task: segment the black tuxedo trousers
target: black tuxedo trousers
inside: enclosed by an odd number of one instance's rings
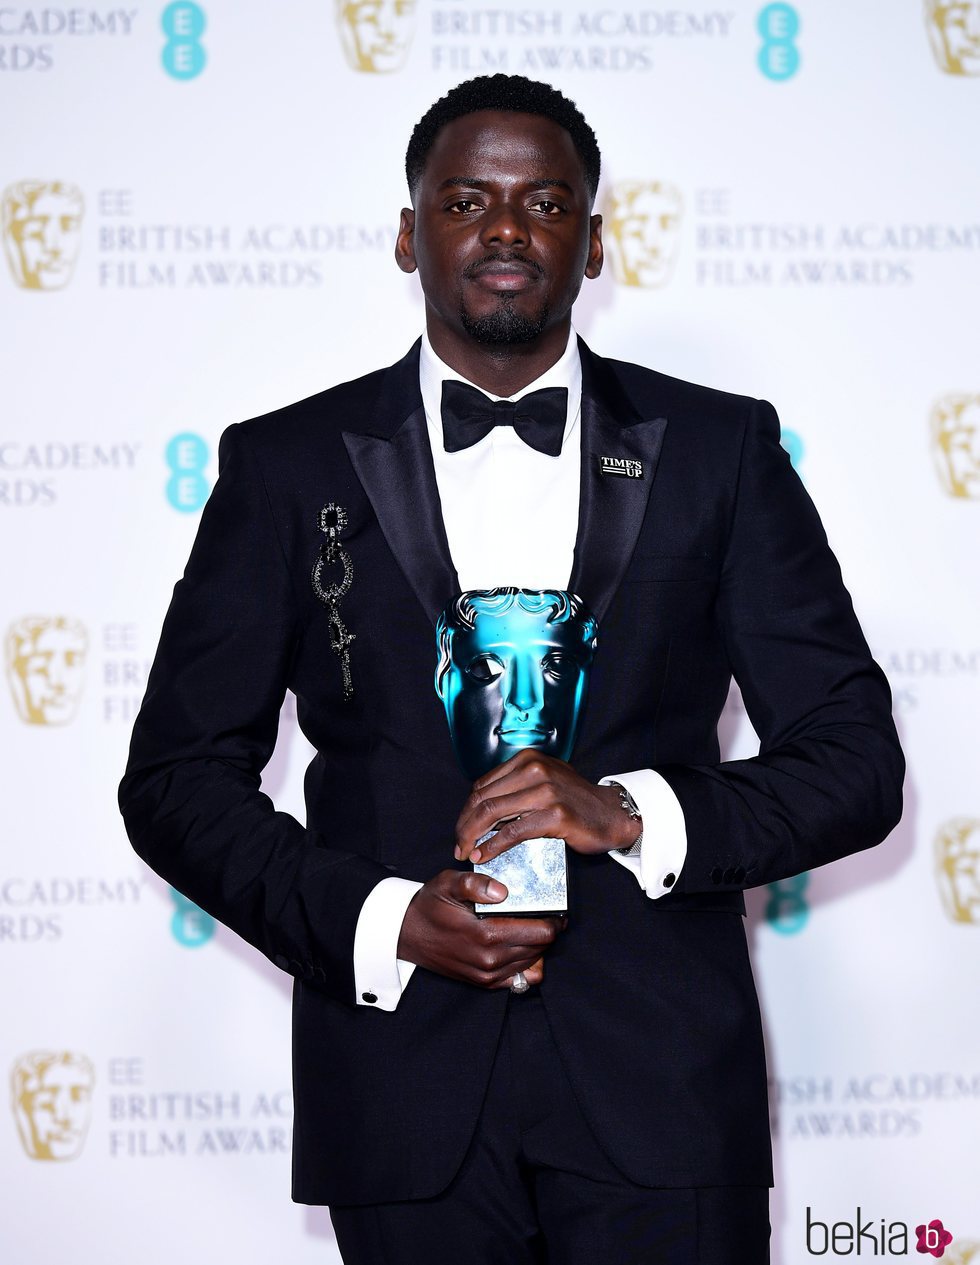
[[[351,949],[360,908],[372,887],[391,873],[423,881],[452,864],[453,826],[470,787],[457,766],[434,683],[436,616],[458,587],[442,521],[419,392],[417,345],[400,363],[224,433],[219,476],[164,626],[119,798],[135,849],[167,880],[294,976],[294,1197],[302,1202],[352,1204],[432,1197],[451,1182],[473,1137],[509,998],[418,969],[393,1014],[355,1005]],[[569,1081],[593,1133],[614,1166],[633,1182],[649,1186],[766,1185],[771,1179],[765,1064],[760,1019],[743,930],[743,888],[784,878],[881,841],[899,818],[903,769],[886,682],[871,658],[817,515],[781,447],[773,408],[592,355],[583,344],[581,515],[569,584],[599,616],[599,645],[573,765],[588,778],[646,766],[659,770],[681,801],[688,834],[688,859],[671,894],[651,902],[630,873],[606,856],[570,856],[570,924],[548,955],[541,997]],[[317,750],[306,777],[307,826],[276,810],[260,788],[286,690],[295,692],[300,726]],[[349,632],[353,696],[347,698],[325,608],[310,580],[321,543],[320,508],[332,502],[348,513],[342,541],[354,568],[340,611]],[[757,758],[720,764],[716,727],[734,674],[762,746]],[[643,467],[638,479],[601,473],[600,457],[629,458]]]

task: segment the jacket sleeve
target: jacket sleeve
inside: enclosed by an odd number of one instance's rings
[[[275,808],[260,788],[260,776],[273,751],[291,663],[300,631],[298,606],[266,492],[241,425],[224,433],[219,450],[219,478],[205,509],[184,576],[176,586],[133,735],[129,763],[118,795],[133,848],[158,874],[288,972],[317,983],[339,999],[353,1003],[353,944],[358,915],[366,895],[389,871],[369,859],[329,847],[329,841]]]
[[[733,890],[779,880],[881,842],[900,819],[904,762],[891,714],[891,695],[883,674],[873,661],[818,515],[779,442],[779,423],[771,404],[754,404],[745,431],[728,546],[721,574],[717,615],[732,671],[761,744],[759,756],[710,766],[664,766],[657,769],[673,788],[684,812],[689,852],[676,889],[687,892]]]

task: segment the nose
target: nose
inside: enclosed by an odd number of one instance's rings
[[[60,254],[62,246],[62,234],[60,226],[55,216],[49,216],[43,224],[43,240],[46,251],[52,255]]]
[[[542,703],[541,684],[540,674],[533,663],[529,663],[522,657],[518,657],[512,668],[506,700],[507,707],[510,711],[519,713],[522,719],[527,720],[532,714],[539,711]]]
[[[521,208],[506,200],[488,209],[481,218],[480,229],[480,240],[484,246],[501,245],[512,247],[525,247],[529,243],[530,235],[528,221]]]

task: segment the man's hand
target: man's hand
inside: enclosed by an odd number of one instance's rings
[[[477,780],[456,824],[456,858],[476,862],[489,860],[524,840],[541,837],[563,838],[568,846],[579,853],[600,853],[631,845],[640,834],[640,823],[623,811],[617,787],[593,785],[562,761],[528,748]],[[496,826],[498,833],[477,849],[476,840]]]
[[[404,918],[398,944],[398,957],[454,979],[489,989],[508,988],[516,972],[523,971],[529,984],[539,984],[543,977],[542,954],[565,925],[565,918],[476,917],[473,906],[475,902],[498,903],[506,898],[507,887],[488,876],[445,869],[427,882],[414,896]]]

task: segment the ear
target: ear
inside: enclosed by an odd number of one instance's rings
[[[395,245],[395,258],[398,266],[404,273],[411,273],[417,270],[414,249],[414,233],[415,211],[410,208],[402,208],[400,215],[400,223]]]
[[[602,269],[604,256],[602,241],[602,217],[599,213],[590,217],[590,237],[589,252],[584,275],[590,279],[596,279],[600,274]]]

